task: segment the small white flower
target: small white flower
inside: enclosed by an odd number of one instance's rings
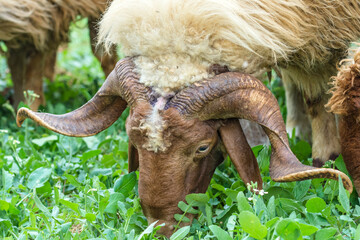
[[[259,191],[259,190],[254,188],[254,190],[253,188],[254,193],[258,193]]]
[[[265,190],[261,190],[260,189],[259,194],[262,196],[266,194],[268,194],[268,192],[263,191]]]
[[[36,98],[40,98],[40,95],[33,93],[32,96]]]
[[[8,130],[2,129],[0,129],[0,133],[8,133]]]
[[[92,192],[94,192],[98,190],[94,188],[90,189],[89,189],[87,193]]]
[[[253,200],[253,197],[249,197],[248,200],[251,201]]]
[[[20,141],[16,140],[13,140],[12,144],[13,142],[13,146],[14,145],[20,144]]]
[[[56,188],[61,189],[62,185],[61,187],[61,182],[59,180],[55,185]]]

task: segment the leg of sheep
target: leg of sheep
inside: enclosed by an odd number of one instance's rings
[[[114,68],[116,64],[118,59],[117,60],[116,48],[114,47],[111,52],[110,54],[106,53],[105,53],[99,49],[96,49],[97,26],[96,24],[98,20],[99,19],[95,19],[89,18],[88,22],[89,26],[90,34],[91,47],[94,54],[101,64],[101,66],[106,76],[108,76]]]
[[[42,79],[44,75],[44,71],[45,55],[44,53],[37,51],[31,51],[28,55],[26,65],[25,81],[24,90],[32,90],[37,94],[39,95],[39,98],[35,98],[34,102],[29,106],[33,110],[37,110],[40,105],[44,105],[45,103],[45,99],[43,91],[43,81]]]
[[[289,135],[291,136],[293,132],[293,129],[295,129],[295,136],[302,138],[311,143],[311,127],[309,119],[306,110],[304,99],[302,94],[294,83],[292,79],[290,74],[286,71],[282,71],[281,73],[284,86],[285,90],[287,111],[286,128]]]
[[[326,93],[328,90],[328,83],[331,76],[335,75],[336,70],[333,64],[329,64],[322,67],[311,72],[307,72],[298,67],[292,66],[282,70],[283,79],[289,78],[302,93],[305,99],[305,105],[306,111],[310,120],[312,132],[312,149],[313,165],[320,168],[327,160],[336,158],[340,153],[340,146],[335,117],[333,114],[326,111],[324,106],[328,100],[328,96]],[[300,129],[301,133],[304,129]]]
[[[45,61],[44,77],[48,78],[51,82],[52,81],[54,80],[55,70],[56,60],[57,54],[57,50],[58,46],[57,46],[50,50],[49,50],[46,56]]]
[[[321,167],[327,160],[335,160],[340,153],[341,149],[338,136],[335,115],[326,111],[324,106],[329,98],[323,96],[316,99],[307,99],[307,103],[309,115],[311,119],[311,124],[313,133],[312,137],[313,141],[312,151],[313,161],[313,165],[317,167]]]
[[[17,108],[18,104],[25,99],[23,94],[24,88],[25,75],[26,61],[26,53],[27,52],[22,49],[9,49],[9,56],[7,60],[8,65],[9,67],[12,79],[14,88],[14,107]]]
[[[240,119],[239,121],[247,140],[247,141],[251,148],[252,147],[259,145],[269,145],[270,143],[268,138],[266,134],[260,125],[251,121],[243,119]]]
[[[43,95],[42,80],[43,75],[44,71],[44,53],[42,53],[32,49],[21,48],[16,50],[10,49],[9,53],[8,64],[12,75],[12,79],[14,84],[14,106],[17,107],[20,101],[24,101],[24,91],[28,90],[32,90],[41,97],[40,98],[36,98],[30,107],[33,110],[37,110],[40,104],[44,104],[45,100]]]

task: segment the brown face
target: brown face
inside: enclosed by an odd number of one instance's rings
[[[151,140],[146,130],[139,129],[142,120],[144,120],[150,115],[148,111],[152,111],[148,105],[147,109],[143,109],[135,108],[128,117],[126,127],[129,138],[129,142],[131,142],[137,150],[139,155],[139,193],[144,213],[150,223],[159,220],[159,223],[166,223],[166,226],[161,229],[162,233],[168,236],[172,234],[173,226],[176,222],[173,215],[182,211],[177,207],[179,201],[184,200],[187,194],[194,193],[205,192],[215,169],[223,160],[223,155],[220,149],[220,143],[217,130],[220,125],[219,121],[207,121],[203,122],[195,119],[187,120],[182,117],[175,109],[168,109],[160,113],[163,122],[166,127],[161,134],[160,139],[166,147],[163,151],[157,150],[148,150]]]

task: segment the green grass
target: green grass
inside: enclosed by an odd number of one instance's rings
[[[141,210],[137,189],[138,172],[127,174],[127,138],[124,125],[128,111],[110,128],[93,137],[81,138],[71,138],[54,133],[27,121],[22,128],[17,128],[10,104],[3,97],[0,102],[3,106],[0,111],[0,239],[164,239],[154,234],[160,227],[149,226]],[[356,195],[352,194],[350,198],[340,182],[329,180],[319,179],[287,183],[277,183],[270,180],[269,173],[269,160],[271,151],[268,147],[258,146],[253,148],[259,164],[264,183],[264,191],[257,195],[248,190],[257,186],[246,186],[228,159],[216,170],[206,194],[190,194],[185,201],[178,204],[185,214],[174,216],[179,221],[186,222],[185,212],[199,213],[191,226],[178,229],[171,239],[342,239],[360,239],[360,229],[359,225],[360,209]],[[45,81],[47,105],[42,111],[57,113],[63,113],[78,107],[91,98],[105,79],[97,61],[92,57],[84,22],[79,22],[81,28],[71,32],[72,44],[58,56],[59,73],[54,82]],[[311,163],[311,146],[306,142],[294,138],[289,140],[293,151],[301,161],[307,164]],[[278,98],[282,113],[286,114],[284,91],[278,79],[274,79],[269,86]],[[2,57],[0,63],[0,89],[11,86],[10,78]],[[344,165],[340,156],[335,162],[336,167],[343,170]]]

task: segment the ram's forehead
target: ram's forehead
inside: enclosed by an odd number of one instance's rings
[[[136,108],[131,118],[127,118],[133,123],[127,125],[132,128],[128,130],[141,131],[141,138],[131,139],[135,140],[137,145],[141,146],[147,150],[157,153],[158,152],[165,152],[172,146],[175,140],[177,145],[190,144],[209,138],[213,137],[213,130],[215,130],[219,121],[215,120],[202,121],[195,118],[187,118],[182,115],[174,108],[170,108],[166,110],[162,110],[161,104],[155,104],[155,106],[147,109],[140,108]],[[160,97],[159,103],[162,97]]]

